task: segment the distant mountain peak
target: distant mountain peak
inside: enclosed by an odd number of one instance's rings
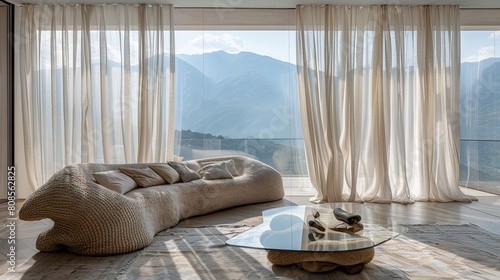
[[[200,54],[179,54],[176,56],[183,57],[198,57],[209,56],[207,57],[214,56],[237,57],[241,57],[243,56],[268,58],[274,60],[278,60],[270,56],[258,54],[251,52],[245,51],[241,51],[237,53],[229,53],[223,50],[218,50],[216,51],[208,52]]]
[[[479,61],[467,62],[463,62],[461,63],[462,67],[464,65],[480,64],[489,64],[497,62],[500,62],[500,57],[491,57]]]

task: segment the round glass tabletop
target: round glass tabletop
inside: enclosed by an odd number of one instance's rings
[[[312,252],[342,252],[366,249],[374,247],[394,238],[406,232],[406,228],[376,213],[368,207],[362,204],[348,203],[334,203],[330,204],[322,204],[311,206],[289,206],[272,209],[263,212],[263,223],[226,241],[227,245],[259,249],[293,251]],[[348,225],[338,220],[333,213],[335,208],[340,208],[348,212],[357,214],[361,216],[361,221],[356,225],[349,227],[352,232],[342,232],[337,228],[344,228]]]

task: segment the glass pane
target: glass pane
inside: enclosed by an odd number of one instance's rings
[[[176,132],[177,142],[176,153],[185,160],[207,157],[236,154],[252,157],[272,166],[286,176],[294,175],[307,176],[307,172],[298,101],[295,58],[295,32],[290,30],[228,31],[181,31],[176,31]]]
[[[498,194],[500,194],[500,79],[500,49],[497,45],[500,38],[500,31],[461,31],[462,47],[461,82],[461,114],[460,118],[461,136],[460,167],[460,181],[461,185]]]

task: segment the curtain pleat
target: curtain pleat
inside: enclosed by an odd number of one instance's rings
[[[69,164],[88,162],[110,163],[159,162],[171,159],[173,154],[174,112],[174,51],[173,8],[169,5],[27,5],[22,7],[18,40],[19,75],[27,78],[18,80],[22,105],[25,158],[29,180],[33,189],[45,182],[52,174]]]
[[[310,200],[315,202],[358,201],[411,203],[415,201],[470,201],[475,199],[462,193],[458,186],[459,164],[459,121],[460,37],[459,10],[456,6],[297,6],[297,61],[300,105],[309,173],[318,195]]]

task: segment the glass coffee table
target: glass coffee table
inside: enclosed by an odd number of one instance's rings
[[[357,273],[363,270],[365,265],[373,259],[375,253],[374,248],[406,232],[406,228],[378,214],[363,204],[347,203],[334,203],[309,206],[289,206],[263,211],[263,223],[226,241],[226,245],[268,250],[268,260],[275,265],[285,265],[296,264],[303,269],[312,272],[320,272],[332,270],[340,266],[344,267],[348,273]],[[333,212],[334,208],[341,208],[346,211],[360,215],[362,219],[357,226],[356,233],[351,227],[351,232],[341,232],[337,230],[348,225],[336,219]]]

